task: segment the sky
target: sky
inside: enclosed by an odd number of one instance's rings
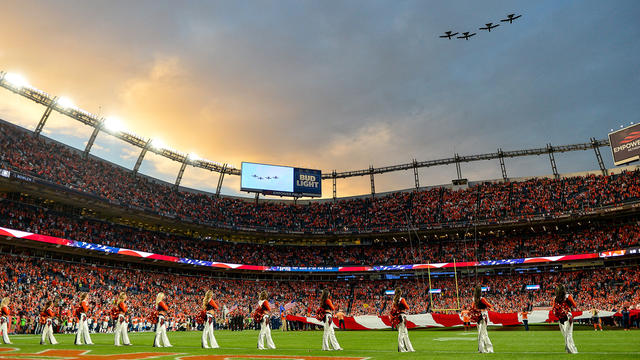
[[[335,0],[133,1],[4,1],[0,36],[0,70],[22,74],[35,87],[54,95],[70,97],[79,108],[106,117],[119,117],[127,129],[146,138],[162,139],[171,148],[239,168],[243,161],[342,171],[447,157],[515,149],[586,142],[592,137],[603,139],[610,130],[640,121],[640,1],[471,1]],[[0,88],[0,118],[33,130],[45,108]],[[45,135],[82,150],[93,129],[54,112],[43,131]],[[131,169],[139,150],[101,132],[91,153]],[[509,177],[551,174],[548,156],[505,160]],[[147,153],[140,172],[173,183],[181,164]],[[559,172],[566,173],[599,168],[592,151],[555,155]],[[409,188],[415,184],[411,170],[376,176],[376,193]],[[473,180],[501,178],[498,160],[462,164],[463,177]],[[181,185],[215,191],[219,174],[188,166]],[[455,166],[420,169],[420,185],[445,184],[456,178]],[[365,194],[371,190],[368,176],[338,180],[338,197]],[[489,34],[477,29],[488,22],[499,23],[509,12],[524,15],[512,24],[503,23]],[[239,176],[226,176],[222,193],[233,195],[241,194]],[[470,41],[437,37],[446,30],[478,32]],[[607,167],[613,167],[609,148],[601,148]],[[323,182],[323,196],[331,197],[331,181]]]

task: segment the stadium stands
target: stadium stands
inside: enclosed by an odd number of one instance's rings
[[[2,122],[0,126],[0,147],[6,150],[0,155],[0,167],[32,176],[118,204],[135,207],[166,216],[228,228],[272,229],[278,231],[331,232],[342,231],[371,232],[406,228],[405,213],[410,215],[413,224],[420,225],[466,222],[473,220],[527,219],[535,215],[557,215],[638,201],[640,192],[640,173],[632,172],[611,176],[589,176],[558,179],[537,178],[521,182],[484,183],[462,190],[439,188],[410,192],[397,192],[382,197],[347,199],[334,202],[316,202],[300,205],[277,202],[264,202],[260,204],[233,198],[216,198],[206,194],[176,190],[171,186],[151,181],[145,177],[135,176],[129,171],[95,158],[84,159],[80,153],[60,144],[32,136],[30,132]]]
[[[28,253],[21,252],[17,255],[0,254],[0,268],[5,269],[0,275],[0,293],[9,295],[12,299],[12,312],[35,322],[38,311],[46,300],[54,300],[62,319],[68,319],[81,291],[89,291],[93,318],[100,319],[107,314],[117,293],[124,290],[129,296],[128,302],[132,317],[145,321],[152,311],[155,295],[161,291],[166,292],[172,318],[191,323],[199,311],[201,298],[207,289],[212,288],[217,302],[225,308],[219,315],[221,324],[223,313],[239,313],[247,316],[255,306],[257,293],[265,288],[276,307],[293,301],[296,305],[286,313],[311,317],[317,305],[320,288],[331,287],[335,304],[352,315],[373,314],[388,314],[391,297],[384,295],[384,291],[399,286],[405,289],[406,297],[412,307],[412,314],[427,311],[428,301],[425,285],[418,280],[386,280],[365,282],[269,281],[218,279],[203,276],[163,273],[156,269],[122,269],[85,264],[73,263],[30,257]],[[486,294],[496,306],[498,312],[518,311],[527,306],[548,306],[556,284],[561,281],[567,284],[582,309],[618,310],[624,305],[640,306],[640,295],[637,291],[640,281],[640,272],[637,267],[627,268],[622,267],[596,271],[579,271],[522,275],[484,276],[479,278],[479,283],[490,288]],[[444,293],[434,295],[434,307],[456,308],[455,286],[452,279],[435,279],[434,285],[442,289]],[[471,277],[460,280],[460,296],[463,307],[468,307],[475,278]],[[540,284],[540,290],[524,290],[524,284]]]
[[[511,233],[481,236],[477,247],[473,241],[447,238],[437,240],[429,239],[411,247],[409,243],[384,243],[365,246],[291,246],[247,244],[201,239],[140,229],[62,212],[47,208],[51,203],[39,202],[38,206],[0,197],[0,226],[25,231],[103,245],[121,247],[166,255],[212,261],[253,265],[303,266],[396,265],[430,262],[459,261],[488,260],[599,252],[626,248],[640,244],[640,225],[635,221],[623,224],[606,223],[525,235]]]

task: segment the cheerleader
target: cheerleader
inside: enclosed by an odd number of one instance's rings
[[[10,303],[9,297],[5,297],[0,303],[0,332],[2,332],[2,339],[5,344],[12,344],[9,338],[8,333],[8,324],[10,320],[10,316],[9,301]]]
[[[45,309],[40,313],[41,321],[43,321],[44,325],[42,332],[40,344],[45,345],[47,340],[53,345],[58,344],[54,336],[53,329],[53,318],[55,315],[53,308],[53,301],[48,301],[45,306]]]
[[[559,321],[559,327],[565,341],[565,348],[568,353],[578,353],[578,352],[573,340],[573,317],[570,309],[577,307],[576,303],[571,295],[567,294],[564,285],[559,285],[556,289],[556,295],[554,299],[552,311]]]
[[[80,296],[80,303],[75,310],[75,315],[78,319],[78,325],[75,340],[75,345],[82,345],[83,342],[88,345],[93,345],[92,340],[90,336],[88,322],[88,311],[89,309],[87,301],[88,294],[83,292]]]
[[[320,307],[318,311],[321,316],[323,323],[324,330],[323,334],[322,349],[323,351],[338,350],[343,350],[340,346],[335,336],[332,319],[332,312],[335,308],[330,299],[330,293],[328,289],[323,289],[321,296],[321,302]]]
[[[114,307],[112,310],[112,317],[115,322],[115,329],[114,333],[115,339],[115,346],[120,346],[121,339],[124,346],[128,346],[132,345],[130,342],[127,331],[128,327],[128,324],[126,320],[126,316],[128,309],[125,303],[127,296],[125,292],[121,292],[116,300],[115,299]]]
[[[157,317],[156,332],[154,340],[153,347],[172,347],[167,336],[166,329],[167,317],[168,311],[168,307],[164,301],[165,295],[161,291],[157,296],[155,301],[156,309],[158,315]]]
[[[219,309],[219,307],[213,299],[213,291],[208,290],[205,294],[202,304],[202,308],[206,315],[206,319],[204,323],[202,337],[202,348],[220,348],[215,338],[214,333],[214,319],[215,311]]]
[[[478,351],[481,353],[493,353],[493,347],[488,335],[487,329],[488,323],[488,310],[492,310],[493,306],[482,296],[482,287],[477,285],[474,291],[473,303],[471,311],[471,319],[477,323],[478,335]]]
[[[400,288],[396,288],[393,303],[391,315],[393,325],[397,327],[398,333],[398,352],[415,352],[410,341],[408,334],[406,322],[406,313],[409,309],[409,307],[405,300],[402,296],[402,292]]]
[[[276,348],[271,336],[271,331],[269,322],[271,309],[268,301],[267,300],[267,291],[262,291],[259,295],[259,299],[258,306],[254,313],[254,320],[259,321],[260,325],[260,330],[257,347],[260,351],[265,349],[264,344],[265,340],[269,349],[276,349]]]

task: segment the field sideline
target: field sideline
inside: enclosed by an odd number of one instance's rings
[[[256,350],[257,332],[250,330],[241,332],[219,331],[215,334],[221,349],[200,349],[200,332],[170,332],[169,336],[174,348],[154,348],[150,346],[153,340],[153,333],[130,333],[133,346],[118,348],[112,345],[113,334],[93,334],[94,346],[73,346],[73,335],[55,335],[61,344],[53,346],[39,346],[39,337],[31,335],[12,335],[13,345],[0,345],[0,359],[89,359],[93,360],[120,359],[151,359],[218,360],[225,359],[227,354],[236,359],[260,359],[262,355],[274,359],[304,359],[318,357],[388,359],[458,359],[479,358],[508,359],[553,359],[561,357],[580,359],[628,359],[640,357],[640,332],[615,330],[596,332],[586,327],[575,331],[574,338],[580,354],[566,355],[562,337],[555,327],[544,326],[528,332],[519,330],[488,329],[496,352],[492,354],[476,354],[476,331],[465,332],[458,330],[427,330],[409,331],[416,353],[400,353],[396,351],[398,333],[391,331],[365,331],[337,332],[337,337],[344,351],[336,352],[320,352],[322,331],[296,332],[273,331],[273,338],[278,349],[261,351]],[[156,352],[171,354],[158,358]]]

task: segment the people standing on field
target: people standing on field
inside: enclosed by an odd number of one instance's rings
[[[89,306],[87,301],[88,295],[87,293],[82,293],[79,298],[80,302],[76,307],[74,311],[75,318],[79,319],[78,320],[75,341],[75,345],[82,345],[83,343],[89,345],[93,345],[93,343],[89,331],[88,318],[89,320]]]
[[[470,328],[470,314],[469,310],[463,309],[461,312],[462,319],[463,323],[463,327],[465,332]]]
[[[602,326],[602,321],[599,315],[599,311],[597,309],[593,309],[592,312],[592,320],[594,327],[594,331],[597,331],[599,327],[600,331],[603,331]]]
[[[406,312],[410,309],[405,299],[402,296],[402,292],[400,288],[396,288],[395,291],[391,313],[392,325],[396,327],[398,331],[398,352],[415,352],[409,338],[406,321]]]
[[[325,288],[322,292],[320,302],[320,308],[317,310],[323,322],[324,332],[323,330],[322,351],[343,350],[337,340],[335,334],[333,327],[332,313],[335,309],[330,298],[330,294],[329,290]]]
[[[220,348],[215,338],[214,333],[214,323],[215,311],[219,309],[219,307],[213,299],[213,290],[208,290],[205,294],[203,301],[202,307],[206,314],[206,317],[203,325],[202,342],[202,348]]]
[[[129,339],[127,330],[128,326],[126,319],[126,315],[128,310],[127,306],[125,302],[127,298],[127,294],[121,291],[118,296],[114,302],[114,306],[112,309],[112,319],[115,323],[114,338],[114,342],[115,346],[120,346],[122,340],[122,344],[126,346],[132,345]],[[105,332],[107,331],[108,322],[108,318],[105,317],[105,320],[103,324],[106,323]]]
[[[562,285],[558,285],[556,289],[556,295],[553,302],[552,312],[558,319],[560,329],[565,341],[565,348],[568,353],[579,353],[574,343],[573,336],[573,317],[571,310],[578,306],[571,295],[566,293],[566,288]]]
[[[478,351],[481,353],[493,353],[493,347],[488,334],[487,328],[489,319],[487,311],[492,309],[493,305],[486,300],[482,295],[482,288],[478,284],[474,290],[473,304],[470,312],[471,314],[471,320],[477,324],[478,334]]]
[[[528,321],[528,317],[529,313],[525,307],[520,314],[520,317],[521,315],[523,326],[524,324],[525,331],[529,331]]]
[[[159,292],[156,297],[155,306],[157,314],[157,319],[155,335],[153,347],[172,347],[167,336],[167,332],[168,314],[169,309],[165,302],[164,303],[165,295],[163,292]]]
[[[346,330],[345,321],[344,319],[345,315],[340,308],[336,314],[336,318],[338,319],[338,326],[340,330]]]
[[[2,332],[2,341],[6,344],[12,344],[8,335],[8,327],[9,321],[11,314],[9,307],[10,300],[8,296],[2,299],[0,306],[0,332]]]
[[[268,349],[272,349],[276,348],[271,336],[270,318],[270,314],[271,308],[269,303],[267,299],[268,294],[264,289],[259,295],[258,305],[254,313],[254,320],[259,323],[260,329],[257,346],[258,350],[265,350],[265,341]]]
[[[40,316],[41,322],[43,326],[40,344],[45,346],[47,339],[52,346],[58,343],[54,336],[53,327],[53,318],[57,315],[53,309],[53,301],[48,301],[45,306],[44,310],[41,312]]]

